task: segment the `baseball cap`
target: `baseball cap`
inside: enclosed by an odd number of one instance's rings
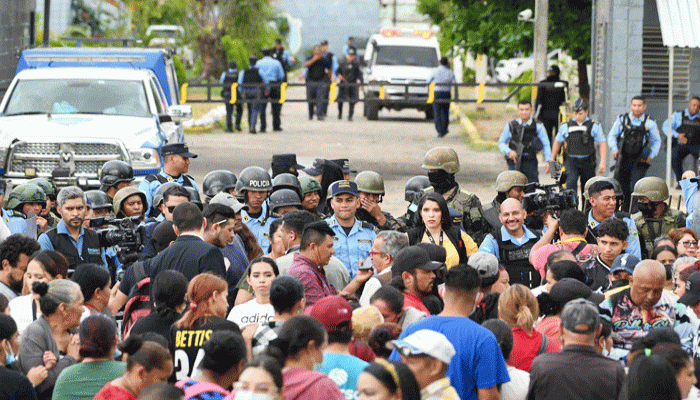
[[[350,194],[354,196],[359,196],[356,182],[346,180],[342,180],[338,181],[332,183],[329,188],[329,193],[330,191],[332,197],[345,193]]]
[[[579,334],[589,334],[595,332],[600,324],[600,315],[597,307],[591,302],[582,298],[569,301],[564,307],[561,316],[562,324],[565,329],[571,332]]]
[[[549,294],[551,298],[560,304],[565,304],[572,300],[582,298],[590,301],[595,304],[601,303],[606,297],[601,293],[594,292],[585,284],[576,279],[567,277],[559,280],[551,287]]]
[[[476,270],[479,274],[481,278],[481,286],[486,287],[491,285],[497,281],[499,274],[499,263],[497,258],[493,254],[481,251],[478,251],[468,258],[468,265]]]
[[[274,170],[276,166],[282,167],[282,169],[288,169],[289,167],[293,167],[298,170],[302,170],[306,167],[297,163],[297,159],[296,154],[290,153],[285,154],[276,154],[272,155],[271,165]]]
[[[356,173],[357,171],[350,168],[349,159],[332,159],[334,160],[329,160],[331,161],[339,166],[344,174],[349,173]]]
[[[685,292],[678,301],[683,304],[687,306],[692,306],[700,302],[700,271],[691,273],[686,282],[686,290]]]
[[[348,301],[338,295],[334,295],[322,299],[316,302],[310,309],[308,314],[322,323],[328,332],[335,333],[340,333],[352,331],[352,317],[353,311]]]
[[[186,143],[170,143],[172,144],[167,144],[163,146],[161,152],[163,157],[171,155],[180,155],[186,158],[198,158],[197,154],[195,154],[190,152]]]
[[[397,270],[399,275],[404,272],[418,268],[427,271],[434,271],[439,269],[445,264],[431,260],[426,250],[420,247],[413,245],[415,246],[409,246],[400,250],[396,255],[393,265],[398,266]]]
[[[391,341],[391,345],[396,349],[404,356],[419,355],[427,355],[443,362],[448,365],[456,352],[454,347],[446,337],[441,333],[431,330],[425,329],[421,329],[407,336],[403,339]]]
[[[614,261],[610,270],[610,274],[613,274],[618,271],[626,271],[633,275],[636,265],[641,261],[635,256],[627,253],[623,253],[616,257]]]
[[[322,175],[324,169],[325,159],[318,158],[316,159],[315,159],[312,166],[304,169],[303,171],[309,175],[312,176]]]
[[[239,202],[235,197],[228,193],[221,192],[216,195],[210,200],[210,204],[220,204],[232,208],[235,213],[239,213],[242,210],[249,210],[248,206]]]

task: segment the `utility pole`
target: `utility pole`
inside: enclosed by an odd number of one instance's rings
[[[51,0],[44,0],[44,12],[43,19],[44,17],[43,32],[43,47],[50,47],[50,14]]]
[[[392,21],[392,26],[395,27],[396,27],[397,23],[397,0],[393,0],[393,4]]]
[[[534,83],[537,83],[546,78],[548,42],[548,6],[549,0],[535,0],[534,40],[533,69],[533,73]]]

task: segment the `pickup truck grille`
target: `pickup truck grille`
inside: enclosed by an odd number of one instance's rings
[[[24,176],[27,169],[34,169],[37,176],[50,177],[56,168],[69,168],[73,172],[73,176],[91,178],[97,178],[101,166],[107,161],[117,159],[126,159],[119,145],[111,143],[41,143],[26,142],[15,145],[9,154],[7,174],[11,176]]]

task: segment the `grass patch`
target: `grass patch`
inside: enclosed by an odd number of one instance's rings
[[[458,134],[463,143],[473,150],[479,152],[490,152],[499,151],[497,144],[488,142],[480,141],[476,141],[472,139],[470,135],[465,131],[467,130],[463,130]]]
[[[473,121],[478,120],[491,120],[492,116],[485,110],[471,110],[467,109],[463,111],[466,116],[471,120]]]

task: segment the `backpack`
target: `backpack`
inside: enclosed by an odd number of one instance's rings
[[[131,288],[124,310],[122,325],[122,333],[125,337],[137,320],[151,314],[153,309],[150,292],[150,288],[151,278],[145,271],[143,262],[136,262],[130,267],[135,269],[134,271],[137,284]]]

